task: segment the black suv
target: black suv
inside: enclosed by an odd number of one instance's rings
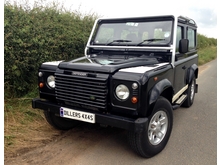
[[[71,61],[62,61],[46,62],[41,65],[38,72],[40,98],[34,98],[32,104],[33,108],[42,109],[49,124],[58,129],[66,130],[72,128],[79,122],[97,123],[124,129],[128,131],[128,140],[131,146],[137,153],[143,157],[151,157],[159,153],[166,145],[168,141],[172,130],[173,120],[173,110],[181,106],[190,107],[193,103],[195,94],[198,88],[196,81],[198,74],[197,33],[197,26],[194,20],[181,16],[177,17],[170,15],[156,16],[131,18],[101,19],[96,20],[87,44],[85,50],[85,56]]]

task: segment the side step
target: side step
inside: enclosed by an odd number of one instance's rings
[[[180,105],[181,104],[184,102],[187,97],[186,93],[185,95],[184,93],[175,103]]]
[[[186,100],[187,96],[188,95],[184,94],[175,102],[175,105],[173,105],[173,110],[174,110],[180,107],[182,103]]]

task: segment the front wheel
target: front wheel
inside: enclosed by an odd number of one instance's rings
[[[50,112],[48,111],[44,111],[44,114],[47,121],[50,125],[57,129],[62,130],[67,130],[72,128],[78,124],[80,122],[78,121],[77,121],[69,119],[63,118],[59,116],[56,116],[55,113]]]
[[[148,123],[147,130],[146,130],[142,132],[129,132],[128,135],[128,139],[131,146],[134,151],[141,156],[147,158],[151,157],[157,154],[163,150],[167,143],[169,139],[172,130],[173,120],[173,116],[172,107],[169,101],[163,97],[160,97],[156,102],[152,113],[149,118]]]

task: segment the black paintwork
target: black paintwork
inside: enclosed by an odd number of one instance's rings
[[[181,106],[172,102],[173,96],[185,86],[190,83],[193,76],[198,77],[198,57],[196,48],[190,50],[185,53],[187,44],[186,35],[186,30],[188,26],[196,29],[196,25],[191,23],[186,19],[181,19],[178,24],[184,27],[185,31],[183,36],[185,39],[180,42],[181,51],[176,53],[174,65],[171,64],[172,51],[160,49],[128,49],[112,48],[108,49],[100,48],[88,48],[89,56],[70,61],[65,61],[56,66],[47,64],[42,64],[38,71],[43,72],[43,76],[39,78],[39,82],[46,82],[48,75],[54,75],[57,82],[55,89],[51,89],[46,84],[43,88],[39,88],[41,99],[33,99],[33,108],[38,108],[44,110],[49,110],[58,114],[60,106],[64,106],[81,111],[90,112],[96,114],[96,122],[130,130],[143,131],[147,122],[147,118],[151,113],[154,105],[156,101],[161,95],[168,99],[174,108]],[[117,98],[115,94],[115,90],[118,84],[123,84],[127,86],[130,92],[129,98],[123,101]],[[155,68],[149,71],[137,73],[120,71],[122,69],[135,67],[139,66],[150,66]],[[138,101],[135,105],[130,101],[133,96],[138,97]],[[148,20],[161,20],[162,17],[149,17]],[[133,90],[131,86],[134,82],[138,84],[138,88]],[[107,20],[100,20],[101,22],[110,21],[116,22],[122,19]],[[173,16],[164,16],[163,19],[173,20]],[[160,67],[155,67],[160,63],[168,63]],[[133,18],[129,18],[128,21],[137,21]],[[99,60],[104,60],[105,64],[101,64]],[[140,18],[137,20],[143,20],[146,18]]]
[[[159,62],[153,58],[138,59],[138,58],[134,60],[124,60],[123,63],[120,64],[104,65],[93,63],[80,63],[64,62],[60,63],[58,67],[59,69],[63,69],[84,71],[89,71],[101,73],[113,74],[119,70],[120,69],[134,67],[141,66],[145,66],[155,64]]]
[[[96,121],[97,123],[101,123],[106,125],[110,125],[116,127],[132,131],[137,132],[145,131],[147,128],[147,126],[148,118],[144,117],[145,118],[138,118],[134,119],[120,116],[111,114],[106,115],[97,111],[90,111],[85,109],[84,112],[91,112],[95,114]],[[43,101],[40,99],[33,99],[32,103],[32,107],[35,108],[41,109],[46,111],[49,110],[51,110],[49,111],[58,115],[60,114],[59,109],[60,111],[60,105],[56,103],[47,101]],[[75,110],[79,110],[80,112],[80,109],[75,108]],[[72,108],[73,107],[68,107],[70,108]],[[67,107],[69,106],[65,106]]]

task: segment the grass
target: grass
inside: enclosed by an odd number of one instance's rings
[[[37,93],[35,89],[34,91],[29,93],[23,98],[5,99],[4,110],[4,144],[5,156],[14,156],[20,153],[22,147],[22,151],[26,151],[32,147],[32,148],[37,146],[42,145],[42,140],[45,144],[55,136],[59,135],[61,132],[54,129],[47,123],[41,110],[33,110],[31,106],[31,100],[38,95],[38,91]],[[217,47],[207,47],[209,48],[202,49],[198,51],[199,57],[199,65],[209,62],[217,57]]]
[[[51,140],[55,136],[59,135],[61,131],[54,130],[50,125],[49,126],[45,120],[43,113],[41,110],[33,110],[31,104],[31,102],[32,98],[20,98],[16,99],[7,99],[5,100],[4,111],[4,148],[5,158],[15,156],[20,154],[25,151],[43,144]]]
[[[43,120],[43,118],[39,111],[33,111],[30,105],[31,105],[30,99],[26,100],[27,99],[15,99],[11,100],[5,100],[4,113],[4,142],[6,149],[8,145],[11,145],[16,143],[16,139],[20,137],[21,133],[25,133],[29,130],[27,129],[31,122],[39,122]]]

